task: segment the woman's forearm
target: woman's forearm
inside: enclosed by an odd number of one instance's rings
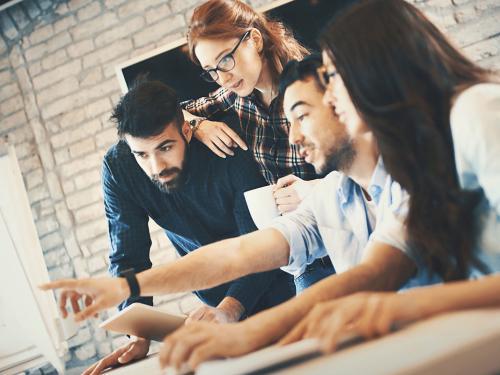
[[[397,253],[392,256],[384,257],[382,252],[378,251],[378,255],[347,271],[325,278],[307,289],[298,296],[282,304],[259,313],[243,322],[247,330],[253,332],[247,336],[253,339],[254,349],[273,343],[283,337],[319,303],[336,300],[347,295],[361,291],[372,290],[396,289],[398,284],[389,285],[392,277],[388,271],[391,267],[393,259]],[[385,261],[378,259],[382,257]]]
[[[421,300],[422,317],[426,317],[441,313],[467,309],[493,307],[500,306],[500,275],[491,275],[480,279],[467,281],[455,282],[429,287],[416,289],[405,293],[413,298]]]

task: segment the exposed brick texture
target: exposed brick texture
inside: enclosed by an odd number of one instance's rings
[[[107,254],[109,247],[100,183],[100,172],[102,157],[107,149],[116,139],[116,131],[108,120],[112,107],[121,94],[114,70],[115,65],[182,37],[185,33],[192,10],[201,0],[26,0],[0,12],[0,136],[7,136],[15,146],[37,229],[51,278],[106,275],[108,265]],[[493,0],[409,0],[414,2],[474,60],[485,66],[500,69],[500,1]],[[127,339],[96,329],[98,322],[83,324],[78,335],[69,342],[70,350],[66,357],[68,368],[89,364],[122,344]],[[164,234],[158,227],[152,225],[152,262],[156,264],[174,259],[176,255]],[[171,312],[187,312],[199,303],[194,297],[181,294],[155,298]],[[271,0],[250,0],[253,7],[268,4]]]

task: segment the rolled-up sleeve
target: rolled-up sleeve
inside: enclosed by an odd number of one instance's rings
[[[183,109],[196,116],[209,118],[218,113],[226,111],[232,107],[236,98],[236,94],[222,87],[205,97],[185,101],[180,104]]]
[[[283,270],[295,276],[302,274],[308,264],[312,263],[315,259],[324,257],[327,253],[320,234],[313,208],[314,204],[315,195],[311,194],[299,207],[297,210],[287,215],[276,218],[269,226],[279,231],[285,237],[289,244],[290,248],[290,253],[288,265],[281,268]]]

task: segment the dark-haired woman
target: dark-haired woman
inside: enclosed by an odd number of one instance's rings
[[[500,86],[498,76],[472,63],[450,44],[439,30],[416,8],[402,0],[370,0],[353,7],[330,24],[322,36],[324,66],[320,73],[327,86],[325,100],[331,104],[348,129],[356,123],[361,123],[374,133],[387,170],[410,194],[409,210],[406,222],[409,240],[414,249],[420,253],[430,269],[448,282],[442,285],[414,290],[404,293],[362,293],[319,305],[284,339],[285,343],[308,337],[321,337],[326,351],[333,350],[339,338],[351,331],[370,337],[387,333],[394,324],[421,319],[443,312],[472,308],[500,306],[500,276],[493,274],[500,271],[500,116]]]

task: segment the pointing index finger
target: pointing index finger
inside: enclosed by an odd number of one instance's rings
[[[77,280],[73,279],[60,279],[62,280],[58,280],[46,283],[39,285],[40,290],[51,290],[65,288],[75,288],[77,284]]]

